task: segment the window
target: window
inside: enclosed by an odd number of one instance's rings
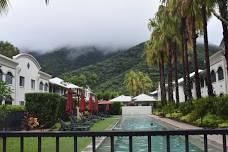
[[[43,90],[43,82],[40,82],[39,89],[42,90]]]
[[[1,69],[0,70],[0,81],[3,81],[3,73]]]
[[[224,75],[222,67],[219,67],[217,72],[218,74],[218,80],[223,80],[224,79]]]
[[[204,86],[204,78],[201,78],[200,81],[200,85],[202,89]]]
[[[23,87],[24,87],[25,82],[25,78],[22,76],[20,76],[19,85]]]
[[[48,91],[48,84],[46,83],[45,82],[44,91]]]
[[[211,72],[211,80],[212,84],[214,82],[216,82],[216,75],[213,69]]]
[[[6,76],[6,84],[12,84],[13,76],[11,72],[8,72]]]
[[[31,89],[35,89],[35,80],[31,79]]]

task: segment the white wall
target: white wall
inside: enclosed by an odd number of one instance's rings
[[[34,58],[30,56],[25,54],[15,58],[14,59],[18,64],[17,68],[16,69],[16,99],[14,104],[20,104],[24,103],[25,99],[25,95],[26,93],[41,92],[45,92],[43,87],[42,91],[41,89],[40,91],[39,86],[40,82],[43,82],[43,85],[45,85],[45,83],[47,83],[49,87],[49,81],[48,83],[49,78],[45,78],[41,72],[40,74],[40,66],[38,62]],[[20,83],[20,76],[24,77],[24,86],[20,86],[19,81]],[[35,80],[35,88],[32,88],[31,85],[31,80]],[[48,90],[46,92],[50,92],[49,91],[49,88]]]
[[[152,112],[152,106],[123,106],[122,109],[122,115],[144,115],[151,114]]]

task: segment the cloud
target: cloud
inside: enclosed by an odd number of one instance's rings
[[[148,40],[150,33],[147,27],[148,19],[153,17],[158,8],[159,0],[52,0],[48,6],[45,5],[44,0],[38,0],[34,1],[28,0],[11,0],[11,7],[8,14],[0,18],[0,40],[6,40],[11,42],[21,48],[27,48],[46,51],[58,47],[67,45],[76,46],[82,46],[95,45],[107,47],[110,46],[116,48],[129,47],[141,42]],[[211,42],[218,43],[221,33],[220,35],[221,30],[217,30],[217,24],[210,24],[210,33],[213,32]]]

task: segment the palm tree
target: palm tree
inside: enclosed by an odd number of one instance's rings
[[[223,38],[225,49],[225,53],[226,63],[228,63],[228,26],[227,28],[228,24],[228,15],[227,17],[228,13],[228,1],[226,0],[217,0],[218,8],[219,8],[220,16],[217,16],[214,12],[214,16],[215,14],[217,17],[221,17],[218,19],[222,18],[221,21],[223,29]],[[228,70],[228,65],[227,67],[227,72]]]
[[[0,0],[0,13],[4,13],[7,12],[7,11],[9,7],[9,0]]]
[[[189,43],[192,47],[193,51],[193,57],[195,76],[196,94],[197,98],[201,98],[200,81],[198,70],[198,57],[196,41],[197,40],[197,36],[196,32],[200,30],[201,26],[200,26],[202,22],[201,16],[197,14],[200,14],[201,9],[197,0],[193,1],[194,0],[188,1],[190,0],[183,0],[182,2],[182,6],[181,8],[183,13],[187,15],[188,15],[188,19],[189,31],[188,30],[189,36]]]
[[[164,67],[164,63],[165,53],[162,47],[161,49],[161,46],[163,46],[163,43],[161,39],[161,31],[159,23],[156,19],[153,19],[152,21],[151,19],[148,25],[150,31],[153,27],[153,31],[151,35],[150,42],[149,40],[146,44],[146,60],[149,65],[157,65],[159,66],[160,78],[160,82],[161,98],[161,102],[163,106],[166,104],[166,93],[165,80]]]
[[[137,74],[138,80],[138,84],[139,92],[138,94],[144,93],[148,93],[152,87],[152,81],[148,75],[142,72],[138,71]]]
[[[131,95],[135,96],[137,93],[137,76],[135,72],[131,70],[131,71],[128,72],[125,76],[124,80],[124,84],[126,88],[130,93]]]
[[[210,66],[209,54],[208,39],[207,22],[208,16],[210,16],[213,10],[214,6],[213,0],[202,0],[200,1],[201,3],[201,7],[202,15],[201,13],[203,20],[203,25],[204,41],[205,56],[206,68],[206,74],[208,91],[208,96],[212,96],[214,95],[213,92],[212,83],[211,81]]]

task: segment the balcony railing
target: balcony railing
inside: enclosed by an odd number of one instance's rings
[[[223,152],[227,152],[226,137],[228,133],[228,129],[200,129],[198,130],[182,130],[160,131],[116,131],[94,132],[84,132],[80,131],[72,132],[64,131],[66,132],[0,132],[0,138],[2,138],[2,150],[3,152],[7,152],[7,138],[10,137],[16,137],[20,138],[20,152],[24,152],[24,138],[29,137],[34,137],[38,138],[37,147],[38,147],[37,151],[42,152],[41,148],[42,146],[42,138],[51,137],[55,138],[56,140],[55,139],[56,152],[59,152],[60,148],[60,138],[65,137],[72,137],[74,140],[74,152],[78,152],[78,137],[88,137],[92,138],[92,148],[93,152],[97,151],[96,150],[96,138],[99,137],[110,137],[111,152],[114,152],[115,148],[114,138],[117,137],[128,137],[129,141],[129,151],[132,152],[133,150],[133,145],[132,138],[138,136],[142,136],[147,137],[148,142],[147,144],[148,148],[148,152],[152,152],[152,146],[151,142],[153,138],[153,136],[165,136],[166,138],[166,146],[167,152],[170,152],[170,137],[173,136],[183,136],[185,139],[185,152],[189,152],[189,136],[192,135],[203,135],[204,145],[204,152],[208,152],[208,135],[221,135],[222,137],[223,142],[222,146]],[[14,145],[9,145],[12,146]]]

